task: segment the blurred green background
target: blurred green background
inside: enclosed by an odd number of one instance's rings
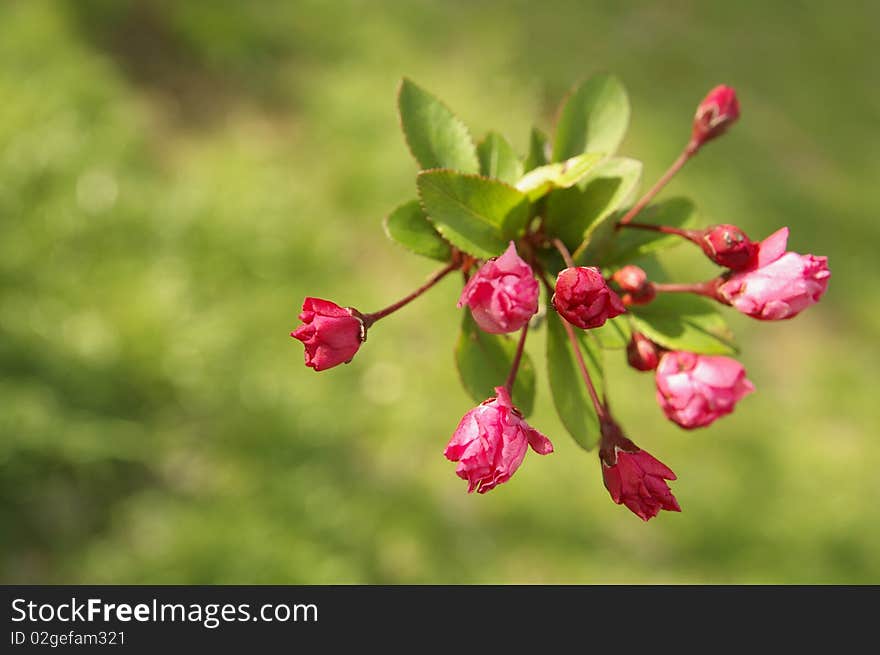
[[[880,4],[845,2],[404,2],[72,1],[8,0],[0,5],[0,576],[3,583],[596,583],[880,583],[880,430],[877,265],[880,96],[874,42]],[[530,422],[553,438],[557,452],[546,458],[529,455],[512,481],[485,496],[469,496],[441,450],[470,402],[458,384],[451,354],[459,319],[457,278],[376,327],[354,363],[319,375],[303,366],[302,346],[288,336],[306,294],[373,311],[405,294],[435,267],[385,240],[379,221],[396,205],[413,197],[416,168],[398,131],[394,92],[400,76],[408,75],[452,106],[477,136],[496,127],[524,152],[532,122],[549,131],[558,102],[572,83],[599,70],[616,71],[630,91],[634,120],[621,152],[646,161],[645,181],[656,179],[684,144],[695,105],[710,87],[723,81],[738,88],[742,120],[687,167],[667,192],[692,196],[707,222],[736,222],[756,238],[789,224],[792,250],[828,255],[834,278],[822,303],[789,323],[763,324],[728,313],[757,393],[710,429],[686,434],[664,419],[653,398],[653,381],[609,357],[613,403],[630,436],[679,473],[673,489],[684,510],[644,523],[608,499],[595,455],[582,452],[560,427],[540,368],[538,408]],[[678,279],[701,279],[713,271],[695,249],[684,246],[663,257]],[[529,348],[540,362],[542,335]]]

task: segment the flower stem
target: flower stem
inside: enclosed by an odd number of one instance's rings
[[[566,331],[570,343],[575,355],[578,365],[597,415],[600,419],[600,423],[612,420],[606,408],[600,400],[597,392],[585,363],[578,340],[571,325],[560,315],[559,319]],[[549,295],[552,296],[553,290],[543,270],[537,269],[539,275]]]
[[[622,227],[647,230],[668,234],[677,235],[692,241],[699,238],[699,232],[695,231],[667,226],[634,222],[619,225]]]
[[[522,328],[511,368],[506,380],[504,386],[512,396],[512,390],[521,361],[524,350],[524,346],[529,327],[528,321]]]
[[[586,365],[576,336],[571,325],[563,318],[560,319],[567,333],[570,342],[575,354],[577,362],[584,380],[595,409],[600,421],[604,421],[609,418],[605,407],[600,400]]]
[[[629,223],[657,194],[674,176],[696,152],[699,147],[693,142],[689,142],[682,152],[669,168],[661,177],[629,211],[618,221],[617,229]]]
[[[708,297],[713,299],[717,299],[717,292],[718,280],[715,279],[704,282],[696,283],[653,283],[653,287],[656,292],[675,293],[691,293]]]
[[[427,282],[400,300],[377,312],[362,315],[361,319],[364,323],[364,327],[368,328],[377,321],[391,314],[400,309],[421,295],[432,287],[450,272],[457,269],[461,266],[461,262],[454,260],[449,264],[435,272],[430,276]]]
[[[553,238],[551,242],[556,249],[558,250],[566,264],[569,268],[573,268],[576,266],[574,262],[571,254],[565,245],[561,240],[557,238]]]

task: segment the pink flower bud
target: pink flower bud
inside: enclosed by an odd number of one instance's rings
[[[734,270],[743,270],[752,267],[756,261],[759,245],[751,241],[739,227],[733,225],[723,224],[709,227],[699,233],[699,244],[708,258],[721,266]]]
[[[603,442],[600,454],[604,483],[615,503],[624,505],[640,518],[647,521],[655,516],[662,510],[681,512],[680,507],[665,480],[675,480],[676,476],[669,468],[645,451],[640,449],[628,439],[618,434],[619,439],[614,439],[615,443]]]
[[[711,90],[699,105],[694,118],[691,141],[696,149],[706,142],[722,134],[739,116],[739,104],[734,89],[728,86],[720,85]]]
[[[742,365],[734,359],[721,356],[706,356],[684,351],[672,351],[664,353],[656,370],[657,400],[667,417],[683,428],[690,429],[707,426],[719,418],[732,412],[740,399],[754,390],[754,386],[746,377],[746,373]]]
[[[742,313],[761,320],[781,320],[791,318],[818,301],[826,291],[830,275],[826,257],[800,254],[793,252],[785,252],[789,228],[783,228],[760,243],[755,265],[751,268],[735,273],[721,282],[717,290],[718,299],[732,306]]]
[[[366,330],[359,313],[351,308],[343,308],[330,301],[309,297],[304,300],[302,311],[298,317],[304,323],[290,335],[303,342],[305,349],[305,364],[317,371],[328,369],[342,363],[348,363],[354,357],[360,346],[366,339]]]
[[[465,414],[445,450],[446,459],[458,462],[456,472],[459,477],[468,481],[468,492],[485,493],[509,479],[519,467],[529,446],[536,452],[543,455],[553,452],[552,443],[542,434],[529,426],[512,403],[509,393],[504,387],[495,387],[496,397],[487,400]]]
[[[659,361],[658,347],[644,335],[639,332],[633,332],[631,339],[627,346],[627,359],[630,366],[640,371],[654,370],[657,366]]]
[[[518,256],[513,240],[507,250],[499,257],[488,260],[470,279],[465,286],[458,302],[458,307],[468,305],[475,321],[484,332],[497,334],[513,332],[523,327],[538,310],[539,285],[530,266]]]
[[[632,265],[626,265],[614,273],[612,278],[619,286],[624,295],[621,298],[624,305],[626,306],[647,304],[653,300],[656,294],[654,286],[650,283],[644,270],[638,266]]]
[[[573,267],[565,269],[558,274],[552,302],[557,312],[570,323],[583,329],[597,328],[603,325],[607,319],[617,316],[625,312],[625,306],[617,294],[610,288],[597,267]]]

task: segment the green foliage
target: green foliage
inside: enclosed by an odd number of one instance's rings
[[[593,217],[583,232],[583,240],[573,253],[574,260],[597,262],[601,261],[602,253],[606,251],[616,234],[615,223],[612,219],[615,210],[628,201],[636,193],[642,172],[642,163],[636,160],[624,158],[617,158],[606,161],[601,170],[597,170],[588,182],[583,194],[581,209],[584,215]]]
[[[440,235],[428,219],[417,200],[413,200],[399,207],[386,217],[384,224],[385,231],[389,238],[411,251],[429,258],[441,261],[448,261],[451,255],[451,249],[449,245]]]
[[[538,128],[532,128],[529,140],[529,149],[524,168],[526,172],[548,163],[549,138]]]
[[[422,169],[446,168],[466,173],[477,173],[481,169],[471,136],[465,124],[456,116],[438,99],[408,79],[404,79],[401,83],[398,94],[398,106],[401,124],[410,150]]]
[[[642,167],[639,161],[623,158],[611,158],[594,167],[588,177],[575,187],[554,192],[548,199],[545,220],[545,229],[549,235],[559,237],[577,257],[584,251],[582,244],[597,241],[591,251],[599,250],[607,238],[609,226],[613,228],[609,219],[613,214],[634,192],[640,179]]]
[[[579,446],[587,450],[594,448],[600,436],[598,418],[586,387],[564,326],[556,313],[550,310],[547,317],[548,330],[546,351],[549,383],[554,405],[563,425]],[[575,330],[584,360],[600,398],[604,388],[603,376],[600,353],[587,333],[581,330]]]
[[[737,351],[732,335],[726,323],[714,304],[708,300],[689,294],[664,293],[658,295],[650,304],[630,308],[635,326],[652,340],[669,349],[684,350],[705,354],[734,355]]]
[[[534,202],[554,189],[564,189],[572,187],[590,173],[603,158],[602,154],[586,154],[577,156],[560,163],[548,164],[531,170],[515,183],[515,187],[527,195],[530,201]]]
[[[553,149],[553,161],[561,161],[586,152],[601,152],[612,154],[616,151],[625,134],[629,122],[630,108],[628,97],[622,84],[614,75],[600,74],[573,88],[563,107],[557,126]]]
[[[498,180],[446,170],[422,171],[418,176],[417,185],[422,205],[430,219],[444,238],[463,251],[479,258],[499,256],[507,247],[510,240],[519,236],[524,228],[529,215],[528,199],[525,195],[513,187]]]
[[[625,263],[654,252],[681,244],[685,240],[680,236],[639,229],[620,229],[602,257],[601,265],[611,265]],[[696,224],[697,214],[694,204],[689,199],[678,197],[650,205],[640,212],[637,219],[639,222],[679,228],[690,228]],[[609,223],[616,223],[620,212]]]
[[[495,395],[494,388],[503,385],[511,368],[516,348],[516,341],[508,336],[489,334],[481,330],[473,320],[469,311],[465,309],[459,335],[455,349],[455,359],[462,384],[473,400],[479,403]],[[512,392],[512,398],[515,404],[526,417],[533,412],[536,382],[534,367],[527,353],[524,352]]]
[[[605,349],[621,349],[626,347],[630,340],[632,332],[629,321],[630,317],[626,314],[607,320],[603,326],[591,330],[591,334],[595,337],[601,347]]]
[[[482,175],[500,180],[509,184],[515,184],[523,174],[523,164],[510,145],[500,133],[490,131],[477,147],[477,152],[480,163],[480,171]]]

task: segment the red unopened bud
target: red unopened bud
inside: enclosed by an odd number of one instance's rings
[[[618,285],[623,293],[622,300],[625,306],[646,304],[650,302],[654,299],[656,292],[653,286],[648,279],[644,270],[637,266],[633,265],[627,265],[615,272],[612,278]]]
[[[324,370],[351,361],[366,337],[366,328],[360,313],[351,308],[343,308],[330,301],[308,297],[304,301],[302,311],[298,317],[304,323],[290,335],[303,342],[305,349],[305,364],[317,371]]]
[[[606,422],[601,426],[602,434],[599,453],[604,483],[612,499],[615,503],[624,505],[640,518],[647,521],[655,516],[662,510],[680,512],[681,510],[667,483],[676,479],[674,472],[658,460],[626,438],[616,424]]]
[[[708,141],[722,134],[739,116],[739,104],[734,89],[723,85],[719,85],[710,91],[697,108],[693,124],[692,135],[692,144],[698,148]]]
[[[708,227],[700,233],[699,244],[707,256],[715,263],[732,270],[746,270],[754,265],[758,252],[758,244],[751,241],[743,231],[736,226],[728,224],[723,224]]]
[[[610,289],[598,268],[594,267],[571,267],[560,272],[557,279],[552,303],[559,314],[568,322],[583,329],[589,329],[601,327],[607,319],[620,315],[626,311],[623,303],[616,293]]]
[[[646,371],[653,370],[657,367],[659,360],[659,355],[657,346],[644,335],[638,332],[634,332],[627,346],[627,358],[630,366],[640,371]]]

